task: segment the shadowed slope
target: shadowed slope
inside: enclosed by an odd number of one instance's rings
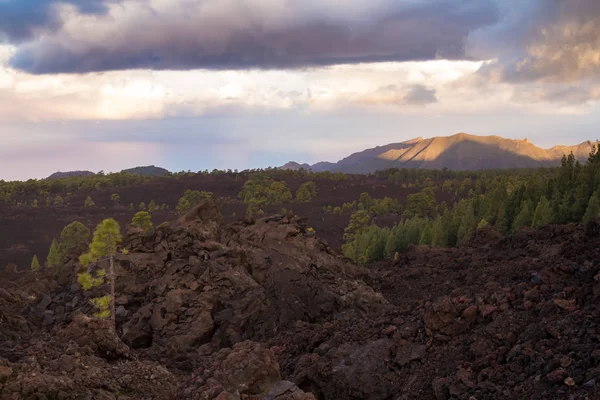
[[[508,139],[496,136],[477,136],[464,133],[459,133],[448,137],[437,137],[426,139],[420,137],[408,141],[381,146],[355,153],[335,163],[324,163],[314,164],[313,169],[318,166],[320,170],[340,171],[347,173],[368,173],[389,168],[406,168],[468,170],[516,168],[530,168],[554,166],[558,165],[562,156],[573,152],[576,158],[582,162],[586,160],[594,143],[587,141],[575,146],[556,146],[550,149],[542,149],[530,143],[528,139],[520,140]]]

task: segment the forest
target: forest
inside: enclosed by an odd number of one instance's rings
[[[563,156],[560,167],[552,168],[469,171],[400,169],[381,170],[369,175],[349,175],[338,173],[272,169],[237,171],[206,171],[173,173],[165,177],[142,176],[125,173],[103,174],[21,182],[0,182],[0,202],[9,207],[31,208],[46,207],[83,207],[87,209],[96,207],[95,194],[111,193],[108,209],[113,207],[122,208],[119,188],[142,187],[155,180],[179,180],[195,176],[213,177],[221,182],[236,182],[240,188],[236,198],[228,198],[208,190],[185,190],[175,203],[158,205],[152,198],[138,204],[129,203],[129,211],[175,210],[180,215],[205,198],[214,197],[244,204],[246,218],[257,218],[267,213],[283,213],[301,204],[314,208],[317,201],[326,199],[330,191],[340,185],[357,186],[359,182],[391,187],[390,195],[378,199],[366,190],[356,199],[348,199],[344,203],[320,205],[316,211],[323,215],[345,216],[348,225],[343,230],[342,252],[345,256],[360,264],[397,257],[411,245],[429,245],[437,247],[454,247],[468,242],[476,230],[489,225],[505,234],[514,232],[523,227],[535,228],[547,224],[563,224],[573,222],[586,222],[600,216],[600,160],[598,150],[594,147],[587,162],[583,164],[575,160],[573,154]],[[79,192],[87,194],[82,204],[71,204],[71,197]],[[403,190],[409,190],[403,197],[392,195]],[[325,181],[332,186],[323,189]]]
[[[434,190],[435,185],[429,176],[425,176],[425,187],[418,193],[409,195],[404,209],[390,207],[388,211],[401,213],[401,219],[392,227],[379,227],[372,219],[382,212],[382,201],[372,198],[365,192],[355,204],[355,208],[344,234],[343,254],[361,264],[397,256],[412,244],[427,245],[438,247],[453,247],[464,243],[470,239],[476,230],[489,225],[504,233],[512,233],[524,227],[534,228],[549,224],[564,224],[574,222],[587,222],[600,216],[600,157],[598,149],[594,148],[585,164],[578,163],[572,154],[563,156],[560,167],[534,170],[484,171],[473,173],[461,179],[462,173],[454,175],[448,172],[441,174],[445,178],[441,184],[441,190],[454,195],[455,201],[451,204],[436,201]],[[377,175],[401,183],[411,172],[401,170],[379,171]]]

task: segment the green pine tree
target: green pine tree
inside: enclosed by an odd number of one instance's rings
[[[539,201],[536,207],[533,218],[532,223],[532,227],[536,228],[540,226],[546,225],[552,222],[552,211],[551,204],[545,196],[542,196]]]
[[[151,201],[148,206],[148,211],[151,213],[155,211],[159,210],[159,206],[153,201],[155,200],[151,200]]]
[[[518,231],[519,228],[523,227],[527,227],[531,226],[533,219],[533,214],[531,208],[530,201],[524,201],[520,210],[513,222],[512,230],[514,232]]]
[[[70,257],[79,257],[86,249],[88,247],[91,233],[89,228],[76,220],[63,228],[61,232],[61,241],[59,245],[60,262],[63,263]]]
[[[432,224],[431,222],[427,220],[421,233],[419,241],[419,245],[428,245],[432,244],[433,238],[433,229]]]
[[[119,224],[113,218],[102,221],[97,227],[94,232],[92,241],[89,247],[89,252],[80,256],[80,261],[82,265],[86,266],[93,262],[100,262],[108,258],[109,264],[108,279],[110,283],[110,314],[113,324],[112,324],[114,330],[115,326],[115,281],[114,258],[117,253],[118,247],[122,240]],[[87,279],[93,279],[87,271],[79,275]],[[109,316],[101,309],[99,309],[99,316],[105,317]]]
[[[142,229],[147,232],[151,229],[152,229],[153,225],[151,220],[151,216],[149,212],[141,211],[136,213],[131,222],[131,225]]]
[[[49,249],[49,254],[48,252],[46,263],[47,267],[54,268],[59,267],[62,263],[61,255],[60,254],[59,249],[59,245],[55,238],[53,240]]]
[[[370,214],[364,210],[360,210],[352,214],[348,225],[344,231],[344,241],[345,243],[342,248],[345,256],[357,262],[359,258],[360,252],[358,247],[359,241],[357,241],[359,234],[369,226],[371,219]]]
[[[600,188],[594,192],[594,194],[590,198],[587,206],[586,211],[582,219],[586,223],[600,217]]]
[[[40,264],[38,259],[36,255],[34,255],[32,259],[31,266],[31,270],[34,271],[38,271],[40,268]]]
[[[465,213],[460,220],[460,224],[457,233],[457,244],[462,244],[468,242],[472,237],[476,229],[478,222],[475,215],[473,204],[469,202],[466,207]]]
[[[447,242],[448,238],[447,230],[445,229],[442,216],[438,215],[434,221],[432,229],[433,230],[432,235],[432,239],[431,244],[436,247],[443,247],[447,246]]]

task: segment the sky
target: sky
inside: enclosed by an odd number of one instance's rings
[[[140,165],[159,165],[171,170],[238,169],[278,166],[292,160],[300,162],[336,161],[358,150],[419,137],[445,136],[460,132],[531,140],[540,147],[575,144],[600,138],[600,0],[113,0],[0,0],[0,180],[43,178],[58,170],[116,171]]]

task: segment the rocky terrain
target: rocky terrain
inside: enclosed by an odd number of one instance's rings
[[[116,261],[116,333],[107,321],[92,319],[89,298],[104,293],[101,286],[85,293],[75,281],[80,265],[72,260],[60,272],[19,273],[8,267],[0,282],[0,399],[170,399],[337,400],[364,399],[385,400],[414,399],[598,399],[600,390],[600,224],[548,226],[538,230],[523,230],[506,238],[490,228],[480,229],[468,245],[454,249],[413,247],[397,260],[364,268],[347,262],[318,238],[305,219],[292,214],[224,224],[218,206],[209,200],[168,226],[146,233],[130,228],[125,234],[124,251]]]

